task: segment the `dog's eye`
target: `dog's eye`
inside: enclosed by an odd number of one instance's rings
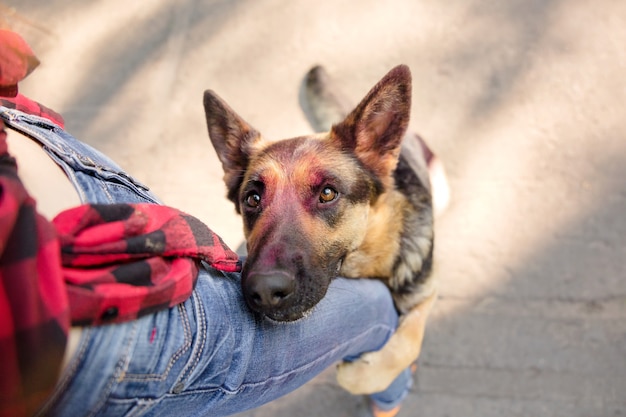
[[[259,206],[261,198],[259,194],[255,193],[250,193],[244,200],[246,205],[251,208],[255,208]]]
[[[322,203],[328,203],[334,200],[338,197],[338,192],[334,189],[330,187],[324,187],[320,193],[319,198],[319,202]]]

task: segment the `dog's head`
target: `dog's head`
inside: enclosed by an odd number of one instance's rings
[[[204,92],[204,105],[210,138],[222,164],[229,198],[243,218],[248,254],[242,273],[242,286],[245,299],[251,309],[275,320],[288,321],[299,319],[323,298],[330,282],[336,275],[346,254],[358,248],[365,234],[369,207],[381,193],[393,185],[392,175],[397,163],[402,138],[407,128],[410,112],[411,77],[407,66],[399,66],[390,71],[343,121],[333,126],[329,133],[268,142],[212,91]]]

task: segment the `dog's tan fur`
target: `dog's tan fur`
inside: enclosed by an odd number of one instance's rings
[[[388,73],[368,94],[357,107],[327,133],[295,138],[277,142],[267,142],[212,91],[205,92],[204,102],[210,138],[223,165],[228,195],[244,218],[244,228],[249,256],[242,272],[242,283],[246,300],[252,309],[275,320],[294,320],[300,318],[322,298],[331,279],[337,274],[353,278],[369,277],[382,280],[389,286],[398,310],[402,315],[399,328],[382,350],[366,354],[356,361],[339,365],[338,382],[351,393],[371,393],[383,390],[419,356],[427,317],[436,297],[436,288],[430,274],[433,246],[432,206],[423,154],[406,143],[419,141],[413,137],[404,138],[409,120],[411,83],[408,67],[399,66]]]

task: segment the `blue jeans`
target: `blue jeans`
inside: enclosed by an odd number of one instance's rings
[[[43,412],[52,416],[206,416],[224,416],[260,406],[296,389],[336,362],[381,348],[396,328],[398,318],[389,292],[382,283],[371,280],[350,280],[339,278],[333,282],[326,296],[306,318],[290,323],[275,323],[260,318],[251,313],[243,302],[238,274],[225,274],[208,267],[201,271],[195,291],[185,303],[127,323],[85,328],[77,352],[66,369]],[[145,187],[133,179],[107,157],[43,119],[0,107],[0,115],[8,126],[24,133],[41,143],[51,156],[65,171],[77,190],[83,202],[111,203],[116,202],[160,202]],[[407,370],[385,391],[371,397],[382,409],[396,406],[406,395],[413,379]]]

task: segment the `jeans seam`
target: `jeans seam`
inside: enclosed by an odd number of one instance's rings
[[[64,161],[46,144],[42,144],[43,149],[50,157],[63,171],[68,178],[76,192],[78,193],[81,203],[87,201],[87,197],[82,187],[78,186],[79,182],[76,176],[75,170],[71,167]]]
[[[206,312],[202,303],[194,291],[193,296],[194,305],[196,306],[197,315],[196,318],[196,327],[198,332],[196,337],[197,341],[196,345],[198,348],[183,371],[181,375],[180,381],[184,381],[188,376],[192,374],[194,369],[200,361],[206,344],[207,336],[207,327]]]
[[[87,200],[82,186],[73,173],[78,170],[92,176],[97,177],[98,182],[115,185],[115,182],[107,178],[100,178],[99,173],[106,172],[117,177],[114,181],[119,181],[121,185],[151,202],[159,202],[156,198],[148,193],[149,188],[125,172],[121,167],[109,166],[107,162],[95,162],[90,156],[84,156],[82,152],[77,152],[67,141],[68,139],[59,134],[60,128],[45,118],[27,114],[14,109],[7,109],[3,108],[0,118],[6,121],[7,126],[28,136],[40,145],[65,172],[79,193],[82,203]],[[111,202],[114,201],[107,189],[103,187],[103,191]]]
[[[121,355],[115,367],[114,371],[110,377],[108,382],[100,396],[100,400],[96,402],[93,408],[87,417],[95,416],[106,403],[112,391],[115,384],[120,382],[124,379],[124,375],[130,361],[130,352],[138,330],[138,322],[136,321],[132,324],[132,329],[126,341],[126,346],[124,351]]]
[[[147,194],[140,189],[132,183],[132,181],[125,177],[117,174],[119,178],[115,179],[120,182],[114,182],[107,179],[101,182],[109,187],[114,187],[121,190],[126,191],[130,190],[138,196],[149,203],[156,204],[155,198]],[[111,200],[112,198],[106,189],[105,191]]]
[[[109,202],[114,203],[115,201],[115,200],[111,194],[109,193],[106,182],[99,182],[100,188],[104,193],[109,201]]]
[[[142,415],[156,403],[159,401],[155,401],[151,400],[147,401],[143,400],[145,401],[136,401],[133,407],[124,417],[137,417]]]
[[[147,381],[163,381],[168,377],[169,373],[175,364],[191,346],[191,330],[187,313],[187,311],[182,303],[177,306],[182,322],[185,342],[174,354],[170,360],[167,367],[163,372],[158,374],[154,373],[150,374],[125,374],[123,378],[124,381],[134,381],[138,382]]]

